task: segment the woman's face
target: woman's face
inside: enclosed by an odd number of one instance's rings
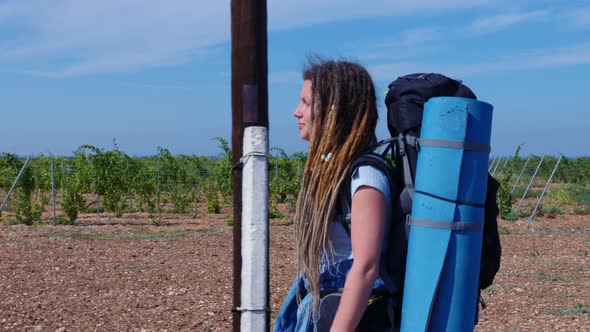
[[[311,133],[312,120],[311,103],[311,95],[312,97],[311,88],[312,85],[311,80],[305,80],[303,84],[300,96],[300,101],[293,115],[298,119],[298,127],[300,131],[300,137],[305,140],[309,141]]]

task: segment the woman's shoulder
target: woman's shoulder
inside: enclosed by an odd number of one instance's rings
[[[363,186],[367,186],[372,187],[384,193],[388,198],[390,195],[390,185],[386,175],[376,167],[371,165],[360,165],[354,170],[352,174],[351,185],[351,193],[354,194],[359,187]]]

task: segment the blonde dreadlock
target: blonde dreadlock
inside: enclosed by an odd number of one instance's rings
[[[376,96],[372,80],[367,71],[360,65],[344,61],[327,61],[319,63],[312,63],[304,72],[304,80],[310,80],[312,93],[311,103],[312,121],[308,155],[304,171],[301,189],[298,197],[295,218],[297,261],[298,270],[303,272],[309,281],[309,290],[313,297],[312,308],[314,313],[319,304],[320,265],[322,261],[322,255],[333,251],[329,236],[338,194],[349,172],[350,165],[375,138],[374,133],[377,121]],[[320,157],[332,153],[332,158],[327,162]]]

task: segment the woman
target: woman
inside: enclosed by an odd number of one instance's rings
[[[375,140],[377,117],[375,89],[368,72],[358,64],[342,61],[327,61],[319,63],[313,63],[304,71],[300,102],[294,114],[297,119],[301,138],[309,142],[309,149],[296,209],[295,221],[298,274],[276,320],[274,331],[353,331],[358,328],[364,313],[367,322],[365,310],[369,303],[376,302],[381,298],[378,294],[386,289],[383,273],[379,274],[380,268],[384,267],[387,243],[383,235],[388,233],[391,210],[391,198],[389,184],[385,175],[372,166],[361,166],[351,171],[351,165]],[[352,198],[350,209],[350,225],[340,220],[338,212],[342,210],[341,195],[342,190],[349,190]],[[388,316],[384,310],[379,316],[385,319],[382,328],[389,324]]]

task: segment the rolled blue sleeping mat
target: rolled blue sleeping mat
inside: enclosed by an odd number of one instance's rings
[[[484,216],[493,106],[487,103],[468,98],[448,97],[437,97],[429,100],[424,108],[413,198],[403,301],[401,331],[472,331],[474,327],[481,253]]]

